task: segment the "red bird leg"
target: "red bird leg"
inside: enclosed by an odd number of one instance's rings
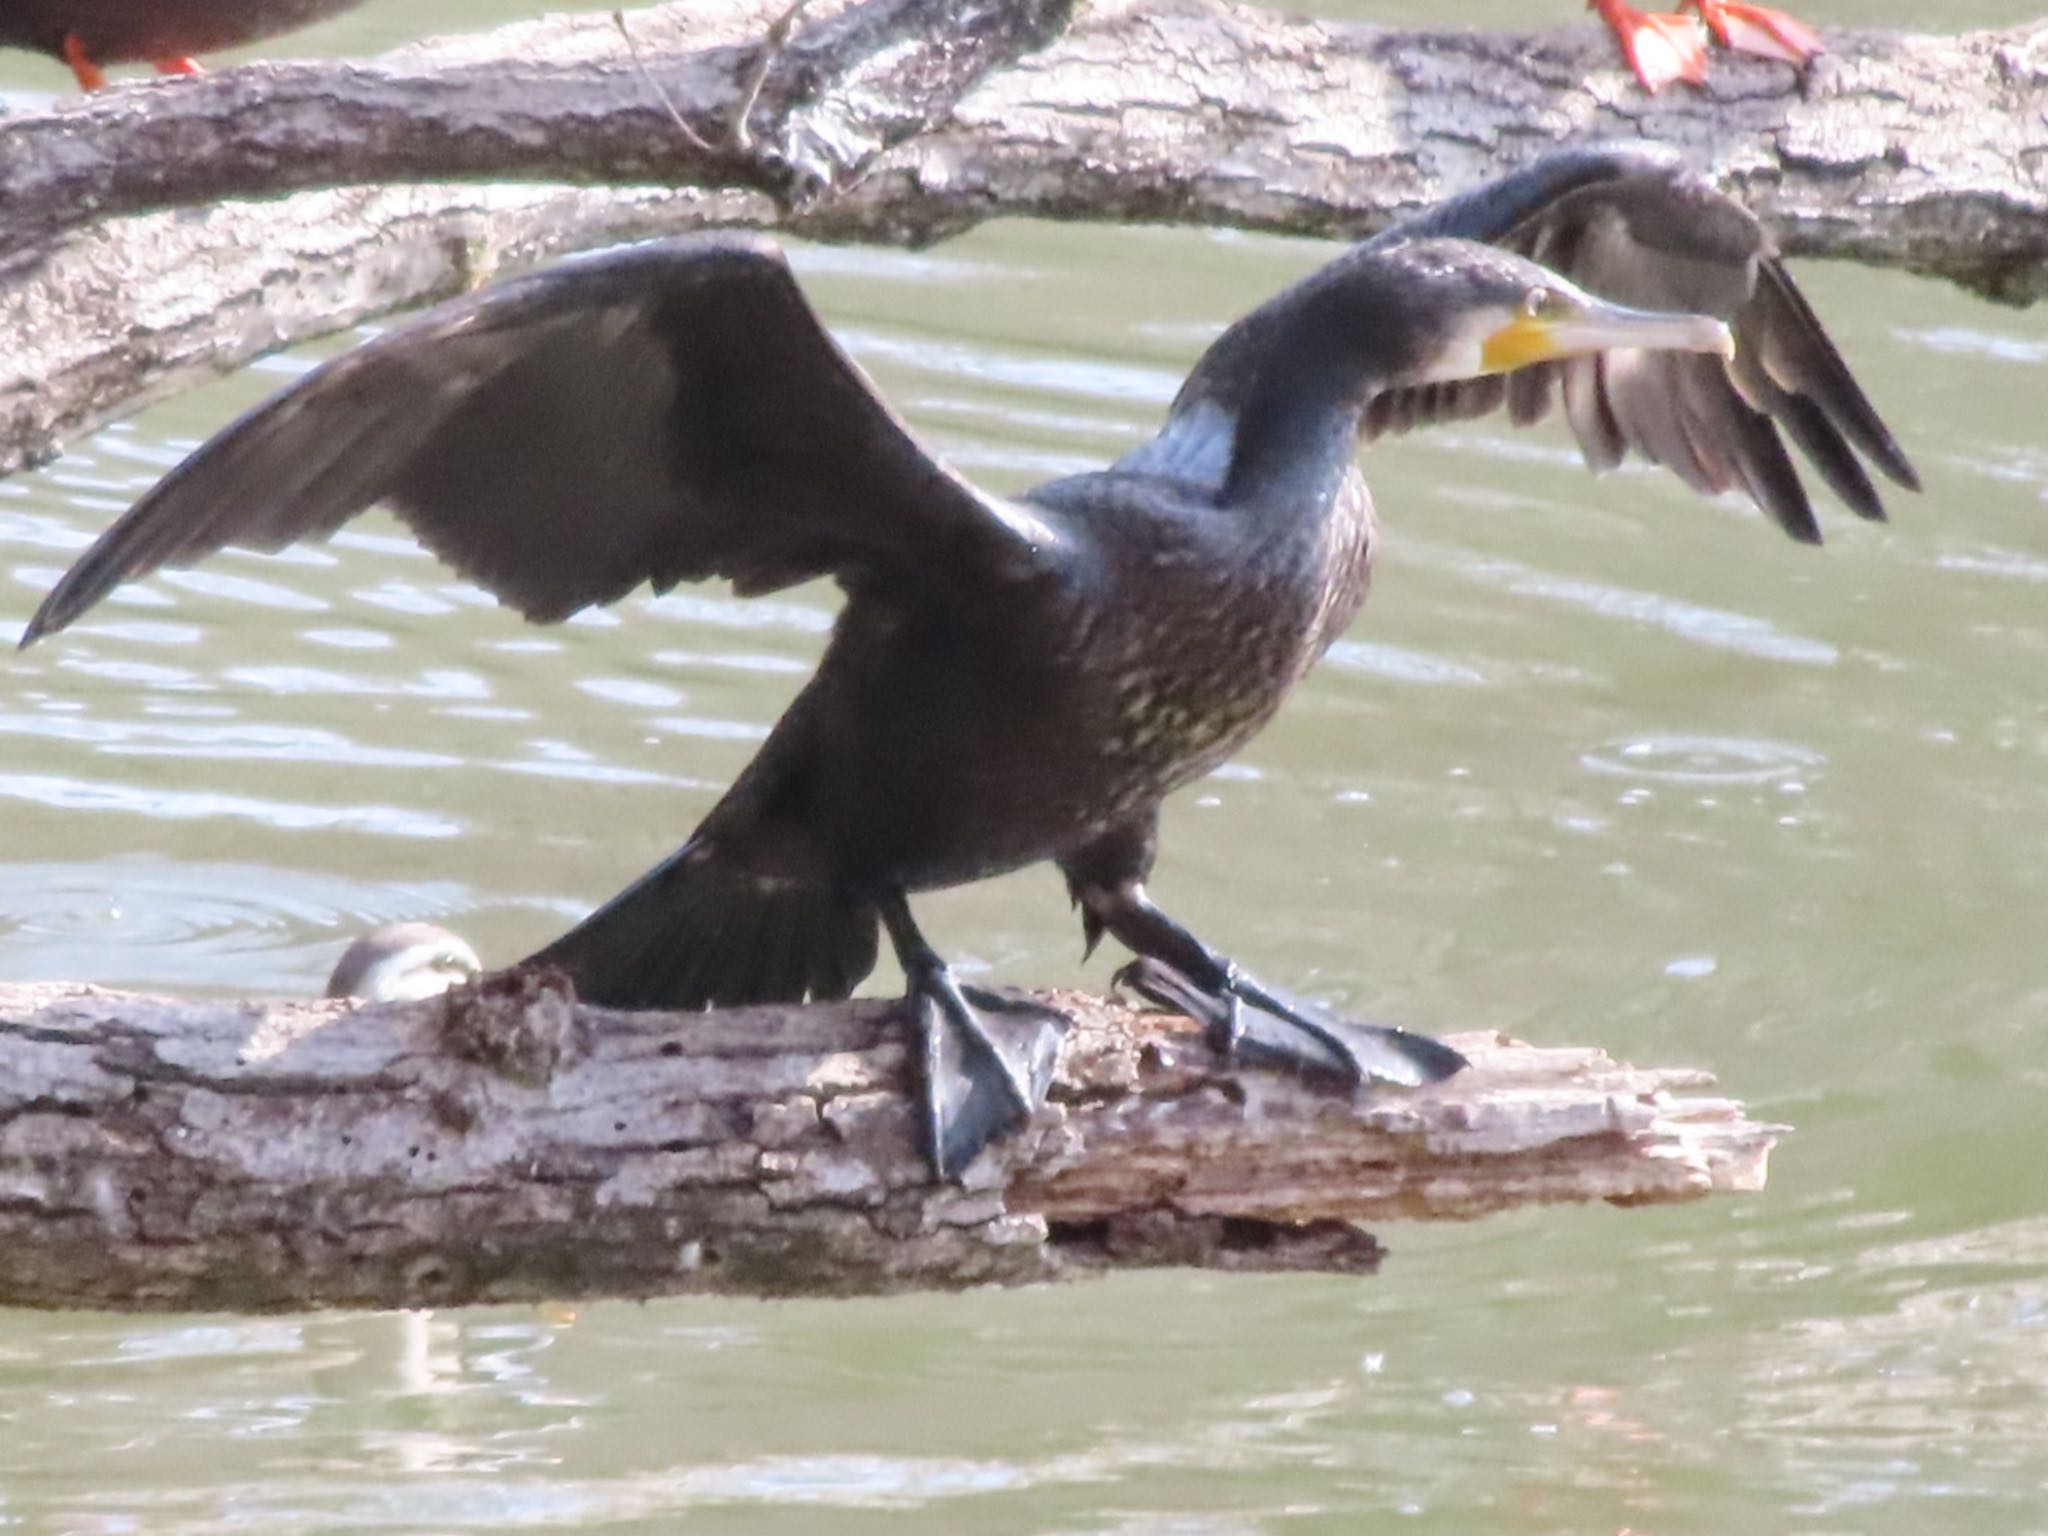
[[[1702,26],[1692,18],[1678,14],[1641,11],[1621,0],[1588,0],[1589,7],[1599,14],[1616,37],[1629,64],[1646,89],[1653,92],[1676,79],[1701,84],[1706,78],[1707,63]]]
[[[1782,12],[1737,0],[1688,0],[1725,47],[1801,66],[1824,49],[1819,35],[1806,24]]]
[[[206,72],[196,59],[187,56],[153,60],[153,66],[160,75],[172,75],[195,76]]]
[[[104,88],[107,83],[105,75],[89,56],[83,43],[76,35],[67,33],[63,39],[62,60],[70,67],[80,88],[85,91],[95,91]]]

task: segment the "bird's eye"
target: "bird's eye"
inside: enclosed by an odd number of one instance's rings
[[[1559,307],[1559,297],[1554,290],[1539,286],[1530,288],[1525,294],[1522,307],[1524,315],[1532,320],[1553,315]]]

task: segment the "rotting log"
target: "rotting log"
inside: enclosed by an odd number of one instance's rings
[[[806,237],[922,245],[999,216],[1205,224],[1354,237],[1564,142],[1647,139],[1676,145],[1767,218],[1789,251],[1907,267],[2021,304],[2048,292],[2048,21],[1951,38],[1837,31],[1804,79],[1782,64],[1721,55],[1707,87],[1644,95],[1593,21],[1538,35],[1403,31],[1282,17],[1207,0],[817,0],[737,133],[735,115],[782,0],[688,0],[627,16],[633,51],[609,16],[587,12],[414,47],[368,62],[261,63],[196,79],[141,83],[0,121],[0,472],[49,458],[63,442],[199,376],[578,247],[714,222],[759,224]],[[580,184],[487,188],[489,179]],[[419,185],[314,192],[382,180]]]
[[[522,974],[413,1004],[175,1002],[75,985],[0,986],[0,1306],[256,1311],[332,1306],[399,1307],[662,1294],[841,1295],[1042,1281],[1126,1266],[1371,1272],[1382,1251],[1360,1222],[1464,1218],[1539,1202],[1659,1203],[1761,1187],[1777,1128],[1752,1122],[1701,1073],[1623,1067],[1595,1049],[1540,1049],[1492,1036],[1451,1036],[1475,1065],[1433,1089],[1348,1096],[1217,1059],[1190,1023],[1063,991],[1045,995],[1074,1016],[1049,1106],[1025,1132],[984,1154],[960,1185],[934,1185],[914,1144],[912,1060],[895,1004],[876,1001],[693,1014],[620,1014],[574,1005],[559,981]]]

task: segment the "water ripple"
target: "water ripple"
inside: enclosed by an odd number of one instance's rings
[[[1504,557],[1479,557],[1438,548],[1429,552],[1457,574],[1515,593],[1575,607],[1598,616],[1661,629],[1689,642],[1782,662],[1812,666],[1833,666],[1841,657],[1836,645],[1791,632],[1758,616],[1683,601],[1658,592],[1560,576]],[[1409,541],[1403,549],[1416,554],[1417,541]]]
[[[92,745],[113,756],[200,757],[211,760],[280,760],[407,768],[459,766],[460,757],[405,748],[364,746],[329,730],[312,727],[250,723],[195,725],[108,720],[69,713],[0,713],[0,735],[60,740]]]
[[[574,684],[579,690],[595,698],[636,708],[671,708],[683,702],[683,693],[679,689],[641,679],[608,677],[589,677]]]
[[[1038,394],[1056,393],[1096,401],[1127,401],[1162,407],[1172,401],[1183,379],[1179,370],[1098,359],[1080,360],[1070,356],[1027,356],[983,342],[959,343],[926,336],[885,333],[853,327],[839,327],[839,340],[861,357],[943,376],[949,391],[958,390],[960,381],[972,379]]]
[[[830,631],[835,617],[831,610],[771,599],[740,600],[680,591],[673,591],[644,601],[643,609],[647,614],[725,629],[783,628],[819,635]]]
[[[1579,760],[1587,768],[1603,774],[1689,785],[1714,784],[1728,785],[1753,784],[1796,779],[1826,764],[1825,755],[1811,749],[1769,740],[1703,735],[1667,735],[1627,739],[1609,743],[1583,754]]]
[[[464,824],[442,816],[388,805],[323,806],[266,800],[230,794],[172,790],[34,774],[0,774],[0,799],[22,800],[49,809],[90,812],[117,812],[170,820],[226,819],[248,821],[283,831],[342,830],[405,838],[448,838],[464,832]]]
[[[202,568],[186,570],[170,570],[159,572],[156,579],[164,585],[210,598],[219,598],[258,607],[305,612],[324,612],[330,606],[323,600],[274,582]]]
[[[1367,673],[1396,681],[1429,685],[1481,686],[1487,681],[1484,675],[1472,667],[1436,654],[1380,643],[1345,640],[1332,645],[1326,654],[1326,662],[1343,670]]]
[[[2048,582],[2048,558],[1994,546],[1982,546],[1973,550],[1950,550],[1937,555],[1934,563],[1940,569],[1988,575],[2037,583]]]
[[[90,537],[72,526],[68,521],[54,516],[11,511],[0,515],[0,543],[75,553],[90,543]]]
[[[1902,336],[1934,352],[2026,365],[2048,362],[2048,343],[1964,326],[1950,325],[1903,331]]]
[[[348,937],[387,922],[437,917],[469,909],[475,904],[465,886],[445,881],[385,884],[265,866],[118,856],[89,862],[0,862],[0,974],[17,979],[57,978],[115,985],[229,987],[277,992],[309,990]],[[243,1324],[230,1331],[239,1338],[253,1325]]]

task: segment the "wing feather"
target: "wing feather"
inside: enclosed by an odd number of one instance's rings
[[[44,599],[22,642],[65,626],[121,582],[234,545],[269,551],[327,536],[369,505],[385,502],[447,563],[535,621],[552,621],[636,589],[722,575],[752,593],[831,572],[845,581],[895,583],[951,600],[964,567],[1001,579],[1038,569],[1055,537],[1028,514],[979,493],[926,451],[824,330],[771,241],[721,233],[655,242],[571,261],[429,310],[317,369],[204,444],[101,536]]]

